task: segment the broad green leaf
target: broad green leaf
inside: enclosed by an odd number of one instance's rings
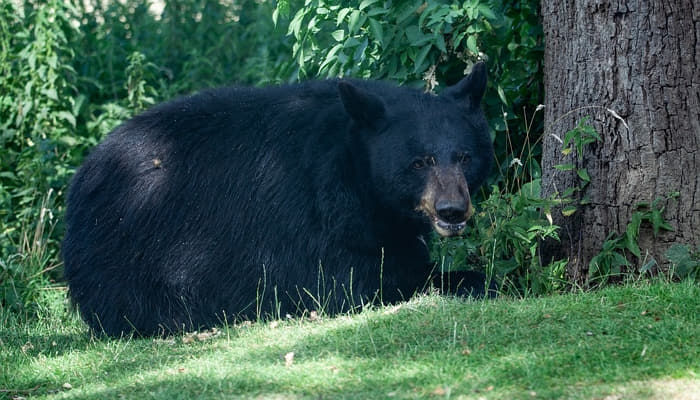
[[[587,171],[587,169],[583,168],[577,170],[577,175],[578,173],[579,178],[586,182],[590,182],[590,177]]]
[[[578,130],[572,129],[574,130],[567,131],[564,137],[563,144],[564,147],[568,147],[571,142],[578,134]]]
[[[347,14],[351,12],[353,10],[350,8],[342,8],[338,13],[336,21],[336,26],[337,26],[341,25],[344,21]]]
[[[78,95],[74,102],[72,107],[72,111],[73,115],[77,116],[80,115],[84,107],[87,103],[87,96],[83,94],[79,94],[81,95]]]
[[[360,63],[363,60],[364,56],[364,52],[367,47],[368,43],[368,39],[369,38],[365,37],[364,38],[360,43],[355,50],[353,57],[356,63]]]
[[[70,113],[66,111],[60,111],[56,113],[57,117],[68,122],[74,129],[76,126],[76,121],[75,116],[74,116]]]
[[[535,179],[530,182],[523,184],[520,190],[520,193],[530,198],[541,198],[541,179]]]
[[[617,267],[625,266],[629,266],[630,264],[628,260],[621,254],[617,252],[613,252],[613,255],[612,266]],[[614,272],[619,273],[620,271],[616,269]]]
[[[418,47],[422,46],[431,39],[430,36],[426,35],[422,32],[418,26],[408,26],[405,31],[406,37],[411,47]]]
[[[660,209],[655,209],[651,211],[651,220],[654,236],[658,235],[660,228],[668,231],[672,231],[674,230],[664,219],[662,214],[664,209],[658,210]]]
[[[359,8],[359,10],[363,10],[369,6],[377,2],[379,0],[364,0],[360,3]]]
[[[348,22],[348,26],[349,34],[355,34],[358,28],[359,28],[360,22],[361,12],[358,10],[353,10],[350,15]]]
[[[343,47],[346,48],[351,48],[360,45],[361,42],[356,38],[354,37],[348,37],[348,38],[345,42]]]
[[[476,36],[472,35],[467,38],[467,40],[466,44],[468,49],[474,54],[478,54],[479,52],[477,45]]]
[[[438,33],[436,37],[435,44],[438,49],[443,53],[447,53],[446,45],[443,34]]]
[[[480,13],[480,14],[489,19],[496,19],[496,16],[493,11],[489,8],[487,4],[482,3],[478,5],[478,9]]]
[[[630,221],[627,225],[626,232],[631,239],[635,241],[638,239],[639,230],[642,222],[643,216],[642,212],[634,212],[631,217]]]
[[[341,43],[337,43],[328,53],[324,61],[319,68],[322,70],[324,70],[326,66],[336,59],[336,54],[337,54],[339,50],[343,48],[343,44]]]
[[[299,40],[301,36],[300,37],[300,32],[302,24],[303,19],[305,15],[304,9],[299,9],[290,23],[287,34],[293,34],[296,39]]]
[[[423,70],[423,64],[432,46],[431,44],[427,44],[419,51],[417,55],[415,60],[414,73],[419,72]]]
[[[57,91],[53,88],[51,88],[43,90],[43,94],[47,96],[50,100],[59,101]]]
[[[372,34],[377,42],[383,47],[384,46],[383,39],[383,29],[381,23],[375,19],[370,17],[369,21],[370,27]]]
[[[630,234],[629,230],[628,230],[625,235],[625,247],[637,257],[641,257],[641,250],[638,245],[636,238],[636,235],[634,235]]]
[[[342,28],[331,33],[331,36],[338,42],[342,42],[345,38],[345,32]]]
[[[74,137],[65,135],[59,138],[59,141],[64,144],[70,147],[76,146],[78,143],[78,141]]]
[[[375,7],[370,9],[366,11],[366,15],[369,17],[375,17],[373,16],[388,14],[390,10],[379,7]]]
[[[314,28],[316,28],[316,24],[318,20],[316,16],[313,16],[309,21],[307,25],[307,27],[308,31],[314,33],[318,31],[319,30]]]

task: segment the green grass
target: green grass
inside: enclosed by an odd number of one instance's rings
[[[308,318],[261,324],[244,324],[222,328],[217,336],[201,340],[185,335],[164,339],[94,339],[79,320],[64,311],[59,300],[38,319],[25,322],[14,314],[0,310],[0,396],[42,398],[149,398],[178,399],[235,397],[270,398],[458,398],[515,399],[546,398],[596,399],[649,398],[686,398],[700,392],[699,338],[700,286],[690,283],[642,283],[595,292],[519,300],[508,299],[474,302],[429,295],[397,306],[367,310],[356,315],[312,320]],[[285,361],[285,355],[294,352],[293,360]]]

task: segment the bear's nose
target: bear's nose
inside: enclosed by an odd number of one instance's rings
[[[466,217],[467,207],[465,203],[463,202],[452,201],[444,199],[436,201],[435,208],[436,212],[439,217],[444,221],[451,224],[455,224],[459,223],[464,222]]]

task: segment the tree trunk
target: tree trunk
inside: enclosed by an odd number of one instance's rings
[[[543,194],[547,195],[581,183],[575,172],[555,170],[553,166],[574,162],[578,168],[587,168],[591,181],[577,197],[591,200],[568,218],[558,212],[554,213],[555,223],[562,226],[561,241],[544,252],[546,257],[569,257],[568,271],[569,279],[581,283],[585,281],[590,259],[601,251],[603,243],[610,232],[624,233],[638,203],[648,203],[663,197],[664,218],[675,230],[663,231],[654,238],[651,229],[643,224],[638,242],[643,255],[636,261],[638,266],[654,259],[661,267],[668,263],[663,254],[672,242],[697,246],[700,227],[700,29],[700,3],[696,0],[563,0],[541,0],[545,41],[545,126],[543,144],[542,176]],[[581,159],[563,155],[560,140],[584,116],[591,116],[590,122],[602,138],[602,142],[587,146]],[[674,191],[681,193],[677,198],[667,199]]]

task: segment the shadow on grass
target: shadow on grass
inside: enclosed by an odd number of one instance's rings
[[[639,301],[631,302],[629,293],[617,290],[602,296],[571,296],[575,300],[562,301],[560,297],[540,299],[529,302],[500,301],[466,303],[432,296],[391,308],[315,322],[286,321],[276,328],[268,326],[231,327],[220,337],[206,341],[184,344],[180,335],[174,341],[146,339],[93,339],[81,334],[25,338],[41,344],[25,356],[28,362],[16,366],[24,371],[11,387],[19,389],[38,388],[34,394],[50,394],[67,381],[75,388],[65,395],[75,398],[111,398],[140,395],[164,398],[232,396],[326,396],[337,397],[370,395],[385,397],[397,390],[401,397],[441,393],[438,385],[444,385],[455,393],[472,394],[482,393],[492,397],[535,390],[553,397],[567,395],[572,388],[619,384],[634,380],[663,377],[697,368],[698,347],[689,338],[698,337],[697,302],[684,302],[682,290],[661,302],[645,301],[646,297],[660,297],[647,289],[639,292]],[[52,340],[64,346],[69,348],[51,355]],[[295,352],[293,363],[285,365],[284,355]]]

